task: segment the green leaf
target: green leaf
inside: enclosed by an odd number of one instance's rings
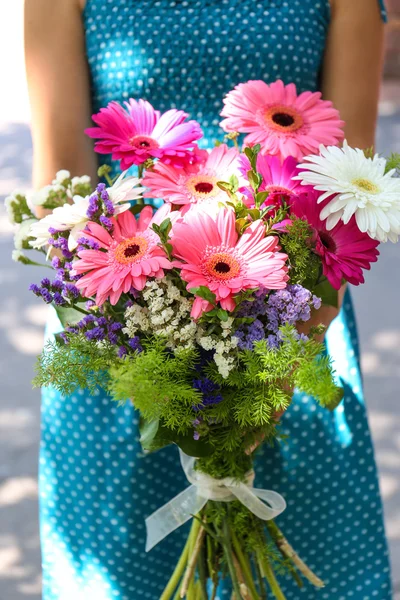
[[[222,190],[228,193],[230,193],[234,190],[232,190],[232,186],[230,183],[222,181],[218,181],[220,182],[217,182],[217,186]]]
[[[238,190],[239,184],[239,180],[237,176],[233,174],[230,178],[229,183],[230,183],[232,192],[234,193]]]
[[[215,294],[211,292],[208,288],[204,286],[199,286],[201,287],[192,288],[189,290],[192,294],[202,298],[214,305],[216,305],[216,298]]]
[[[225,322],[228,320],[229,316],[228,312],[226,310],[222,309],[218,309],[217,314],[220,320]]]
[[[167,235],[170,233],[172,226],[171,220],[168,218],[161,223],[160,228],[160,232],[163,234]]]
[[[158,419],[148,421],[141,417],[139,426],[140,434],[140,443],[144,451],[152,452],[167,446],[173,443],[179,446],[184,452],[190,456],[199,457],[203,457],[210,456],[213,452],[212,446],[204,440],[194,440],[192,430],[185,434],[179,434],[163,426]]]
[[[175,435],[174,443],[178,445],[186,454],[193,457],[200,458],[211,456],[215,450],[212,445],[204,440],[195,440],[193,437],[193,433],[192,431],[186,435]]]
[[[236,220],[236,225],[235,225],[237,233],[240,234],[241,234],[244,229],[251,224],[249,222],[247,219],[248,218],[240,218]]]
[[[84,315],[79,311],[71,307],[66,307],[58,306],[54,305],[57,315],[64,328],[68,325],[74,325],[84,318]],[[85,303],[78,303],[77,306],[85,309]]]
[[[323,281],[316,285],[313,291],[315,295],[321,298],[323,304],[328,306],[332,306],[338,309],[338,290],[334,289],[327,279],[324,277]]]
[[[159,419],[151,420],[147,420],[141,417],[139,426],[140,436],[140,442],[144,450],[149,451],[154,450],[154,442],[158,432],[159,428]]]
[[[260,175],[256,172],[252,170],[247,172],[247,176],[250,184],[254,191],[257,192],[262,182],[262,179]]]
[[[258,192],[255,197],[256,205],[257,206],[259,207],[260,206],[265,202],[269,195],[269,192],[267,191],[263,191],[265,192]]]
[[[248,211],[253,220],[257,220],[260,219],[260,214],[261,214],[259,210],[257,209],[249,209],[249,211]],[[257,195],[258,197],[258,194]]]

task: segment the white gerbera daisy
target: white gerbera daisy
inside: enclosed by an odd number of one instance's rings
[[[320,215],[321,220],[326,220],[327,230],[332,230],[341,219],[346,225],[354,214],[360,231],[366,232],[373,238],[383,242],[389,241],[396,242],[400,233],[400,179],[395,177],[395,170],[385,173],[386,163],[385,159],[376,154],[373,158],[367,158],[362,150],[350,148],[345,140],[343,148],[320,146],[320,155],[311,155],[304,158],[304,162],[298,166],[302,170],[297,177],[305,185],[312,185],[316,190],[324,192],[317,201],[322,202],[328,198],[333,197],[323,208]]]
[[[71,204],[66,203],[62,206],[55,208],[52,213],[43,218],[32,225],[29,232],[31,237],[36,238],[30,243],[33,248],[39,249],[48,244],[49,236],[50,238],[49,229],[52,228],[58,231],[70,231],[68,242],[68,246],[70,251],[74,249],[78,246],[78,240],[89,219],[87,215],[90,201],[89,196],[83,197],[75,195]],[[115,208],[115,215],[119,214],[129,209],[129,201],[137,199],[143,193],[143,188],[137,187],[140,181],[137,177],[129,177],[125,178],[126,173],[123,173],[111,187],[107,189],[109,197]]]

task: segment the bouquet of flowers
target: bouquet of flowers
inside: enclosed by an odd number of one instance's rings
[[[278,492],[254,488],[253,456],[259,446],[279,438],[279,416],[290,404],[295,386],[331,411],[341,402],[342,390],[337,386],[330,361],[318,339],[325,327],[317,322],[321,304],[337,305],[341,285],[363,283],[363,271],[377,260],[379,242],[397,241],[400,231],[400,181],[395,176],[400,157],[385,158],[343,144],[343,123],[334,107],[317,93],[296,93],[295,85],[251,81],[237,86],[224,100],[222,128],[227,135],[210,151],[200,149],[201,127],[177,109],[161,114],[146,101],[132,99],[123,107],[114,101],[92,118],[97,125],[86,132],[96,140],[96,151],[120,161],[122,170],[137,165],[137,177],[124,172],[114,180],[107,165],[98,170],[105,181],[92,190],[89,177],[72,178],[67,171],[59,172],[52,184],[34,195],[15,194],[6,201],[12,222],[17,224],[14,258],[25,264],[37,264],[24,251],[35,249],[55,273],[30,287],[33,293],[56,308],[65,330],[48,343],[38,361],[35,385],[52,385],[66,395],[78,387],[106,389],[115,402],[131,401],[140,413],[141,444],[146,452],[171,444],[179,446],[182,465],[191,486],[147,518],[148,550],[183,523],[193,520],[180,560],[161,598],[214,599],[220,579],[229,576],[236,600],[266,598],[268,588],[276,599],[285,598],[277,577],[287,574],[301,585],[304,578],[319,588],[324,585],[295,552],[274,520],[287,506]],[[34,204],[52,211],[39,221],[34,215]],[[241,133],[247,134],[240,149],[238,140]],[[155,211],[153,198],[164,201]]]

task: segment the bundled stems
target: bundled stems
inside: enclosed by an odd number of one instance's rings
[[[193,530],[195,534],[191,540],[191,547],[189,551],[189,559],[183,581],[181,588],[180,597],[184,599],[193,582],[194,584],[194,579],[196,564],[199,556],[206,532],[197,519],[194,519]],[[194,527],[195,523],[197,527]]]
[[[245,580],[246,585],[249,591],[249,597],[252,600],[259,600],[259,596],[255,587],[250,565],[243,552],[239,542],[233,530],[231,532],[231,536],[234,550],[239,564]]]
[[[321,588],[325,586],[324,582],[312,572],[310,568],[304,563],[284,536],[283,534],[274,522],[269,520],[266,524],[270,534],[280,552],[293,563],[306,579],[316,587]]]
[[[226,517],[223,524],[223,528],[224,550],[225,556],[228,566],[232,582],[233,589],[237,597],[237,600],[241,600],[242,596],[240,588],[237,574],[234,563],[231,543],[230,532],[227,518]]]
[[[258,559],[261,571],[263,575],[267,580],[270,587],[271,591],[277,600],[287,600],[281,589],[272,569],[269,561],[266,556],[259,553],[258,555]]]
[[[177,587],[181,579],[188,561],[189,553],[190,548],[192,539],[197,534],[200,527],[200,523],[195,519],[193,522],[191,530],[188,538],[180,558],[174,571],[164,591],[160,597],[160,600],[169,600]],[[180,594],[180,590],[178,590],[178,594]],[[179,599],[180,595],[177,596]]]

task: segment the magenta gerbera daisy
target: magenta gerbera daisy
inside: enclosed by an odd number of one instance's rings
[[[276,156],[268,156],[259,154],[257,158],[257,171],[262,177],[262,183],[258,191],[268,191],[269,194],[264,204],[269,206],[280,207],[283,202],[290,205],[294,196],[298,193],[304,193],[304,187],[297,181],[292,178],[298,174],[297,169],[297,162],[295,158],[291,157],[287,157],[283,162]],[[239,169],[242,175],[247,178],[247,173],[251,168],[249,160],[245,155],[241,155],[239,159]],[[240,190],[247,198],[246,204],[251,207],[254,206],[254,191],[249,185]]]
[[[377,248],[379,242],[371,238],[367,233],[363,233],[359,230],[354,215],[346,225],[341,221],[331,230],[327,229],[326,222],[320,219],[321,206],[318,202],[319,194],[314,191],[297,196],[292,206],[292,214],[308,221],[314,231],[315,252],[321,257],[324,274],[335,289],[340,289],[343,279],[354,285],[364,283],[363,269],[369,270],[371,262],[376,262],[379,254]],[[322,204],[323,207],[330,199],[326,199]]]
[[[142,184],[150,189],[143,195],[146,197],[155,198],[161,198],[170,203],[178,205],[198,204],[208,200],[217,201],[223,201],[227,199],[226,193],[217,186],[218,181],[228,181],[231,175],[237,171],[239,152],[234,148],[229,148],[223,143],[205,155],[203,159],[194,164],[189,164],[183,168],[175,168],[174,166],[158,163],[152,171],[147,171]]]
[[[159,224],[169,216],[169,206],[165,205],[153,216],[151,206],[143,208],[137,221],[131,212],[127,211],[111,219],[113,226],[112,233],[94,222],[89,222],[83,236],[96,243],[100,249],[81,250],[78,254],[80,260],[73,263],[75,274],[84,274],[76,283],[77,287],[81,290],[84,296],[90,297],[96,294],[96,303],[101,306],[108,298],[113,306],[117,303],[122,293],[126,293],[132,289],[142,290],[148,277],[163,278],[165,269],[170,269],[172,266],[160,244],[159,236],[150,229],[153,223]]]
[[[140,165],[150,158],[157,158],[167,161],[184,158],[195,146],[194,142],[202,137],[202,132],[199,124],[194,120],[186,121],[188,115],[180,110],[172,109],[162,114],[153,108],[148,101],[130,99],[125,105],[126,109],[116,102],[110,102],[106,108],[102,108],[99,112],[91,117],[98,126],[86,130],[86,134],[98,140],[95,145],[95,151],[101,154],[111,154],[113,159],[121,161],[121,167],[124,171],[133,165]]]
[[[298,95],[294,84],[285,85],[279,80],[269,85],[262,80],[253,80],[239,85],[224,98],[224,108],[220,116],[226,117],[221,123],[222,128],[228,132],[248,133],[244,141],[249,147],[259,143],[263,154],[277,155],[282,159],[293,155],[298,161],[306,155],[318,151],[320,144],[329,145],[337,145],[344,137],[343,129],[344,123],[340,120],[338,111],[334,108],[331,102],[322,100],[320,92],[304,92]]]
[[[229,208],[223,207],[213,216],[202,209],[194,209],[188,212],[183,220],[177,221],[173,229],[172,242],[175,256],[180,260],[181,276],[187,283],[188,290],[202,286],[206,287],[214,293],[217,300],[224,309],[231,311],[235,308],[234,296],[243,290],[261,287],[272,289],[284,289],[288,278],[286,263],[287,256],[279,251],[277,236],[266,236],[265,224],[260,220],[252,223],[240,237],[235,228],[236,221],[235,212]],[[201,298],[195,302],[192,314],[196,317],[200,305],[200,312],[209,309]]]

